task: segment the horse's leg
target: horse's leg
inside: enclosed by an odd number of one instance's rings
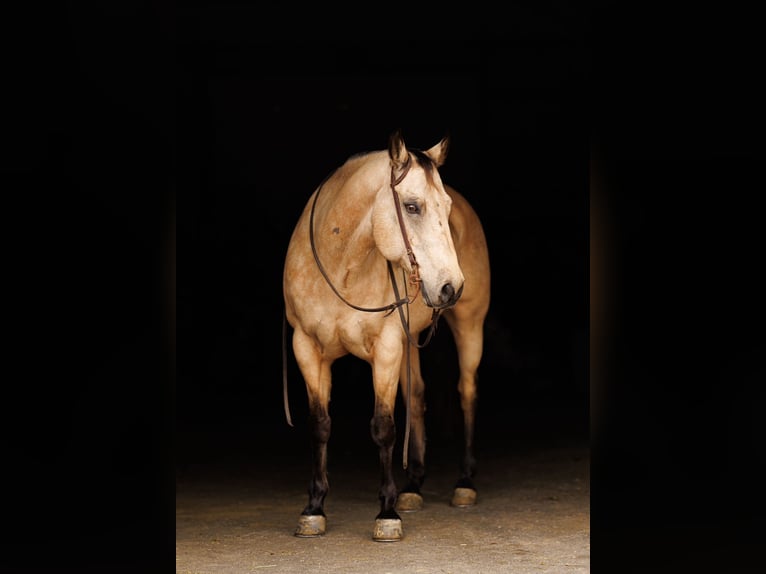
[[[407,389],[408,368],[406,354],[402,360],[400,379],[400,386],[406,406],[409,402],[410,430],[407,458],[407,483],[400,492],[397,501],[396,510],[403,512],[419,511],[423,505],[421,490],[425,477],[425,456],[426,440],[424,418],[425,409],[424,396],[424,383],[421,373],[419,352],[418,348],[410,345],[410,363],[409,368],[410,390]]]
[[[396,510],[397,490],[393,473],[393,449],[396,437],[394,413],[397,385],[402,348],[401,343],[397,340],[398,345],[387,344],[382,335],[375,346],[375,358],[372,366],[375,401],[373,416],[371,420],[371,436],[379,450],[381,477],[379,493],[380,511],[376,517],[373,539],[377,541],[399,541],[402,536],[402,528],[401,519]]]
[[[324,510],[324,501],[329,489],[327,474],[327,445],[331,430],[331,420],[328,409],[331,386],[331,362],[324,360],[314,341],[300,329],[295,329],[293,339],[294,353],[305,382],[308,395],[312,474],[308,489],[308,503],[301,513],[295,536],[308,537],[323,535],[326,530],[326,518]]]
[[[452,331],[458,353],[459,373],[458,387],[464,422],[464,451],[460,466],[460,476],[455,486],[451,504],[458,507],[467,507],[475,504],[477,494],[473,480],[476,470],[476,460],[474,456],[474,434],[477,393],[477,373],[483,350],[483,316],[464,313],[458,315],[456,308],[454,313],[445,314],[445,317]]]

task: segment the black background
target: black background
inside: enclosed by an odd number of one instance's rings
[[[182,431],[181,462],[201,460],[204,437],[231,427],[279,442],[287,431],[304,441],[305,429],[288,430],[282,410],[282,268],[289,238],[308,197],[324,177],[353,153],[385,148],[392,130],[401,127],[408,145],[426,150],[447,133],[453,143],[441,176],[464,193],[477,210],[485,226],[493,271],[492,299],[481,387],[483,422],[508,418],[510,397],[558,403],[578,421],[580,433],[587,433],[588,145],[585,122],[583,32],[561,28],[561,42],[572,48],[563,59],[544,53],[545,66],[534,67],[522,57],[506,62],[481,46],[441,47],[435,54],[405,44],[261,46],[241,21],[257,22],[258,10],[239,6],[209,11],[200,28],[188,84],[182,92],[180,145],[194,160],[182,175],[189,182],[179,206],[178,344],[191,360],[179,363],[178,421]],[[334,440],[341,440],[345,432],[366,435],[373,406],[368,369],[345,358],[334,366]],[[435,440],[461,424],[455,417],[457,371],[446,327],[423,355],[433,397],[429,402]],[[288,344],[289,381],[296,424],[304,423],[305,393]],[[487,429],[485,441],[495,440],[495,429]]]
[[[325,14],[223,3],[177,13],[162,5],[69,3],[53,13],[24,14],[31,25],[16,28],[8,53],[4,176],[8,356],[4,411],[6,522],[2,563],[74,571],[169,571],[174,565],[174,475],[223,456],[242,456],[250,438],[269,448],[303,440],[283,422],[281,399],[281,266],[289,235],[304,201],[322,178],[353,152],[382,148],[396,126],[413,147],[429,147],[448,131],[454,143],[442,176],[469,197],[486,226],[493,272],[493,296],[481,375],[480,435],[487,445],[507,439],[492,424],[514,408],[540,415],[534,434],[551,428],[592,434],[592,564],[594,571],[718,571],[743,568],[751,561],[762,519],[761,479],[764,358],[762,278],[763,96],[757,80],[759,37],[753,19],[739,13],[597,12],[559,2],[532,10],[510,5],[502,15],[472,10],[429,20],[407,18],[404,7],[350,26]],[[332,403],[349,413],[348,426],[369,419],[368,385],[346,383],[367,373],[344,361]],[[299,427],[301,382],[293,368],[290,383],[294,419]],[[433,365],[433,388],[449,391],[449,364]],[[229,452],[218,453],[218,435],[243,437]],[[450,420],[455,405],[446,400],[433,409]],[[442,329],[433,346],[446,352],[447,330]]]

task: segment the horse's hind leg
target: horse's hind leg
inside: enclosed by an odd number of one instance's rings
[[[477,372],[483,351],[483,314],[477,315],[466,313],[460,315],[449,313],[444,316],[452,331],[458,353],[459,371],[460,369],[458,387],[463,415],[464,431],[464,450],[460,466],[460,476],[455,486],[451,504],[458,507],[465,507],[475,505],[477,493],[473,480],[476,469],[476,460],[474,456],[474,435],[477,392]]]
[[[410,424],[410,432],[407,456],[407,483],[399,493],[396,507],[399,512],[410,512],[420,510],[423,505],[421,490],[425,477],[425,458],[426,440],[424,418],[425,409],[424,394],[424,383],[420,368],[420,358],[418,348],[410,345],[410,358],[409,373],[410,389],[407,388],[408,368],[406,357],[402,360],[400,379],[400,386],[405,405],[409,408]]]
[[[293,340],[293,346],[296,358],[305,381],[308,395],[310,440],[311,446],[312,474],[308,489],[308,503],[301,513],[295,535],[302,537],[310,537],[322,535],[326,530],[326,516],[324,510],[324,501],[329,489],[327,474],[327,445],[331,430],[331,420],[328,409],[331,386],[331,363],[322,359],[313,341],[299,329],[295,329]]]

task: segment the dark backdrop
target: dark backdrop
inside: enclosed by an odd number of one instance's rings
[[[281,414],[281,264],[291,228],[312,188],[351,153],[383,147],[391,130],[400,126],[411,145],[426,148],[449,130],[454,145],[443,175],[472,201],[486,226],[494,275],[485,361],[480,372],[480,445],[513,446],[512,437],[549,438],[580,435],[592,394],[592,564],[595,571],[744,571],[762,537],[762,440],[764,338],[762,196],[764,187],[763,92],[757,72],[762,49],[756,15],[713,7],[675,13],[667,7],[598,11],[592,33],[589,12],[564,1],[530,7],[503,5],[503,12],[443,8],[430,19],[413,18],[410,4],[349,25],[318,8],[222,3],[173,12],[164,4],[73,2],[4,19],[3,198],[5,366],[3,408],[4,545],[0,561],[26,571],[131,572],[173,568],[175,475],[229,455],[250,458],[247,445],[306,448],[301,429],[286,427]],[[364,370],[349,361],[339,365],[337,437],[348,436],[345,425],[367,442]],[[456,441],[447,360],[428,374],[437,434]],[[301,381],[292,367],[289,380],[296,425],[300,425]],[[428,350],[449,357],[448,331],[443,328]],[[587,265],[595,270],[590,282],[594,323],[587,322]],[[589,389],[582,360],[588,344],[594,352]],[[517,422],[505,436],[495,433],[495,422]],[[595,151],[588,165],[589,134]],[[591,221],[587,212],[589,174]]]
[[[312,44],[264,46],[247,30],[258,21],[258,11],[241,5],[210,9],[199,27],[199,42],[194,44],[179,109],[181,155],[191,158],[179,175],[184,183],[178,203],[178,344],[184,360],[178,362],[177,413],[180,463],[197,463],[235,448],[252,457],[257,437],[268,435],[272,444],[299,437],[297,456],[305,456],[305,391],[288,343],[289,388],[296,430],[286,426],[282,406],[282,266],[290,234],[308,198],[324,177],[353,153],[385,148],[391,131],[400,127],[408,144],[425,150],[448,133],[452,146],[441,176],[468,197],[485,225],[492,267],[492,304],[486,324],[485,355],[480,371],[479,448],[509,440],[508,419],[536,408],[541,421],[533,428],[519,427],[517,437],[540,438],[551,431],[542,420],[583,437],[588,429],[587,345],[588,331],[588,144],[585,104],[586,66],[583,31],[562,15],[531,22],[518,40],[519,54],[501,58],[489,45],[441,45],[433,52],[416,43]],[[455,438],[461,424],[456,392],[457,368],[446,323],[422,354],[428,386],[429,427],[432,443]],[[334,418],[334,444],[349,436],[364,436],[366,449],[375,449],[367,431],[373,404],[369,369],[349,358],[335,362],[331,414]],[[243,445],[211,437],[227,431]]]

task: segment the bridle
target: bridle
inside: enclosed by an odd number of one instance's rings
[[[415,288],[415,292],[411,297],[407,292],[407,281],[404,282],[405,297],[400,296],[392,264],[387,260],[387,266],[391,283],[396,299],[393,303],[379,307],[362,307],[354,304],[345,299],[333,284],[320,261],[316,248],[314,237],[314,214],[318,198],[324,184],[334,172],[330,173],[319,186],[315,194],[311,209],[309,224],[309,233],[312,252],[319,271],[338,298],[351,308],[365,312],[386,312],[386,316],[398,309],[402,326],[410,344],[406,346],[407,377],[406,426],[403,451],[403,468],[407,468],[408,445],[410,432],[411,359],[410,354],[410,345],[420,349],[428,344],[436,330],[439,318],[445,307],[432,307],[431,325],[423,343],[412,337],[409,327],[409,305],[414,302],[421,290],[422,280],[419,273],[419,266],[406,231],[396,186],[400,184],[409,171],[412,157],[408,154],[407,159],[402,168],[401,172],[397,177],[393,164],[391,168],[390,186],[396,210],[397,218],[411,268],[409,281]],[[292,427],[287,400],[286,381],[284,387],[285,410],[288,422]],[[283,372],[286,372],[285,358],[283,356]],[[407,306],[406,316],[403,306]],[[283,338],[285,327],[283,323]]]
[[[414,302],[420,292],[422,281],[419,274],[419,266],[407,234],[396,187],[405,177],[410,169],[411,159],[409,154],[399,176],[395,178],[395,171],[393,165],[391,169],[390,187],[396,210],[397,218],[411,268],[409,280],[416,288],[414,295],[408,296],[405,283],[405,298],[400,297],[391,262],[387,261],[389,275],[396,299],[393,303],[384,306],[371,308],[358,306],[345,299],[333,284],[320,261],[316,248],[314,237],[314,214],[319,194],[324,184],[332,174],[328,175],[317,190],[313,200],[309,223],[309,229],[310,241],[314,258],[319,270],[334,293],[347,305],[357,310],[365,312],[380,312],[387,311],[387,315],[398,309],[402,323],[410,343],[417,348],[422,348],[428,344],[436,329],[439,317],[445,307],[433,307],[431,326],[424,342],[420,343],[412,338],[409,329],[409,319],[404,317],[402,307]]]

